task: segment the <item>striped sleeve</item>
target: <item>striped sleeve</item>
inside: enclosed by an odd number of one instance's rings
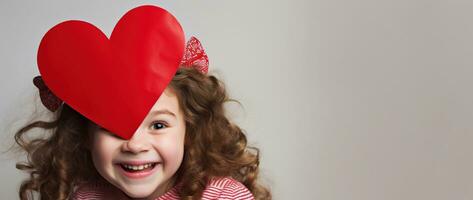
[[[93,182],[95,183],[85,183],[80,185],[76,187],[72,195],[71,200],[102,200],[107,199],[122,200],[127,199],[125,195],[119,190],[106,184],[99,183]]]
[[[208,186],[204,191],[202,199],[205,200],[215,199],[220,200],[254,200],[253,194],[241,183],[234,179],[230,177],[221,178],[213,179]]]
[[[83,184],[81,185],[76,187],[76,188],[72,195],[71,200],[85,200],[89,199],[92,200],[96,200],[103,199],[103,194],[102,194],[99,192],[97,192],[94,186],[87,184]]]

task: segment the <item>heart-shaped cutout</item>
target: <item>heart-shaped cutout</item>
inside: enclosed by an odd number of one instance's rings
[[[155,6],[147,5],[135,8],[127,12],[117,23],[109,39],[102,31],[93,25],[84,21],[72,20],[63,22],[50,29],[42,39],[38,51],[37,60],[40,73],[45,83],[52,92],[79,113],[115,134],[125,139],[131,138],[136,130],[169,83],[176,72],[183,55],[185,42],[183,30],[175,17],[164,9]]]

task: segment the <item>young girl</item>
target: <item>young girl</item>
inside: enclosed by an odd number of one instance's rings
[[[38,64],[43,77],[36,77],[33,82],[39,88],[43,104],[53,112],[53,121],[36,121],[20,129],[15,136],[16,143],[27,152],[28,161],[17,164],[17,168],[29,173],[30,177],[21,184],[19,195],[22,200],[29,199],[37,195],[42,199],[222,199],[272,199],[269,190],[257,183],[258,175],[259,156],[257,148],[247,146],[246,136],[238,126],[230,122],[225,115],[224,103],[230,101],[223,83],[214,76],[207,74],[208,60],[198,41],[194,37],[189,41],[184,53],[184,47],[176,47],[176,54],[182,55],[177,62],[154,61],[149,63],[162,63],[172,73],[167,81],[148,75],[156,71],[154,65],[147,68],[134,69],[136,66],[126,65],[128,58],[118,58],[124,67],[134,68],[125,75],[140,69],[146,84],[158,84],[162,89],[157,96],[150,95],[145,98],[152,103],[138,125],[130,135],[126,128],[128,124],[143,106],[129,103],[133,101],[134,95],[102,105],[101,99],[83,98],[87,93],[76,94],[75,86],[81,88],[89,82],[101,80],[77,75],[82,82],[74,85],[69,79],[59,80],[62,73],[53,73],[51,69],[41,69],[43,63],[48,63],[48,67],[58,63],[43,61],[56,56],[43,49],[52,44],[43,38],[38,54]],[[134,16],[145,14],[147,21],[152,13],[165,16],[164,29],[177,29],[169,24],[170,15],[162,9],[152,6],[142,6],[132,10],[135,14],[126,14],[116,26],[110,40],[113,41],[122,21],[133,24],[142,19],[132,20]],[[99,111],[110,105],[120,105],[110,110],[125,110],[127,115],[120,118],[113,114],[101,116]],[[51,134],[46,137],[33,138],[26,133],[35,128],[42,128]],[[147,65],[143,60],[157,55],[136,56],[140,64]],[[150,37],[146,30],[141,32],[138,38]],[[117,87],[107,93],[120,93],[121,88]],[[72,59],[71,67],[84,59]],[[111,124],[106,121],[111,118],[121,120]],[[97,83],[107,86],[113,79]],[[145,39],[144,46],[154,45]],[[103,61],[94,68],[105,67]],[[86,87],[94,95],[94,88]],[[166,37],[157,37],[163,42]],[[163,76],[160,70],[156,75]],[[64,30],[58,26],[55,30]],[[89,105],[101,105],[93,108]],[[157,30],[151,27],[150,32]],[[171,50],[167,46],[166,53]]]

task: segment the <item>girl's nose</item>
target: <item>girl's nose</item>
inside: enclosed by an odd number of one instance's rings
[[[135,153],[136,154],[142,152],[148,151],[150,147],[150,144],[147,142],[150,141],[146,139],[146,133],[137,131],[127,142],[126,140],[122,146],[122,151],[127,152]]]

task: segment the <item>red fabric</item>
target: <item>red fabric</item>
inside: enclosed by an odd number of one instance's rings
[[[41,76],[36,76],[33,80],[34,85],[38,88],[40,96],[41,101],[44,106],[48,109],[53,112],[55,111],[62,105],[63,101],[60,99],[49,90],[42,79]]]
[[[199,71],[205,74],[208,72],[209,62],[208,57],[203,48],[199,40],[193,36],[189,39],[189,40],[186,45],[185,52],[183,57],[181,63],[182,66],[193,67],[197,68]]]
[[[243,184],[232,178],[228,177],[223,177],[212,179],[209,183],[203,193],[202,200],[230,200],[228,199],[237,200],[254,200],[254,196],[252,194]],[[109,199],[112,200],[130,200],[130,198],[117,188],[112,185],[108,183],[87,183],[81,185],[76,188],[76,190],[72,196],[72,200],[105,200]],[[178,184],[172,188],[164,194],[155,200],[179,200],[178,192],[179,194],[180,185]]]

